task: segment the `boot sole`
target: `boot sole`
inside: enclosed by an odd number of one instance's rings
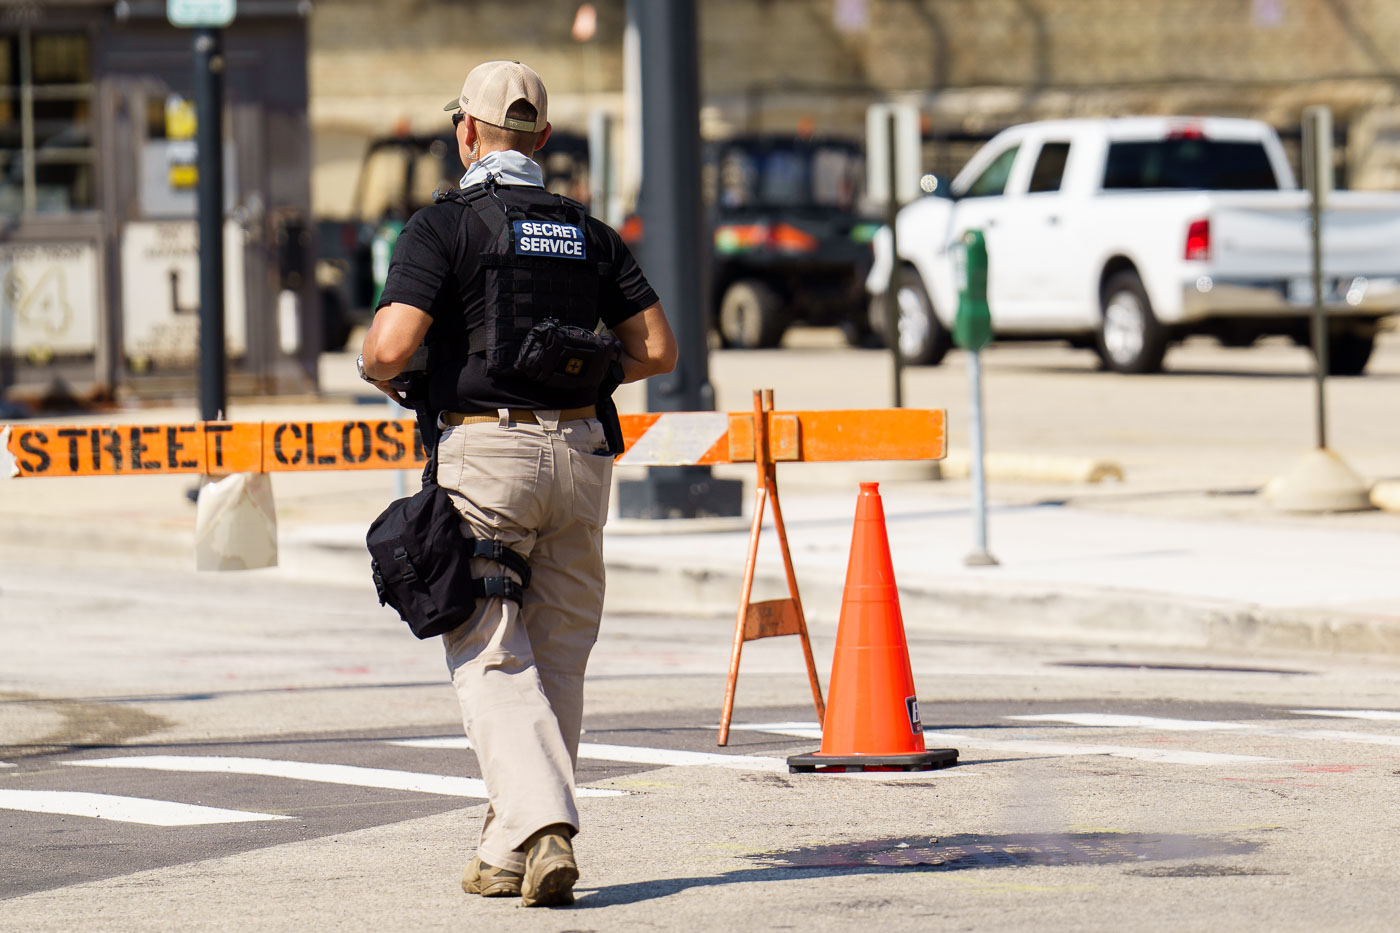
[[[463,874],[461,886],[464,893],[490,897],[517,896],[521,895],[521,881],[520,877],[503,877],[498,875],[488,880],[479,871],[472,873],[470,864]]]
[[[479,895],[485,897],[492,897],[515,896],[520,895],[521,891],[519,884],[498,882],[482,888],[475,884],[471,885],[463,884],[464,893]]]
[[[578,878],[578,869],[571,860],[561,859],[540,870],[534,884],[527,883],[524,887],[532,889],[532,894],[521,893],[524,907],[549,906],[561,906],[573,904],[575,899],[572,889]]]

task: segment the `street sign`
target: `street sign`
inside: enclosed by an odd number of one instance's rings
[[[235,19],[236,0],[167,0],[167,18],[171,24],[178,27],[197,28],[214,28],[226,26]]]
[[[889,198],[891,166],[889,121],[892,115],[895,122],[893,168],[895,176],[894,193],[899,204],[906,204],[920,197],[922,132],[920,110],[911,104],[877,103],[867,108],[867,195],[872,203],[883,206]]]

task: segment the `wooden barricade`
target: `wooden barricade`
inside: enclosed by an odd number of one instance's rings
[[[773,409],[773,391],[754,390],[754,411],[752,425],[752,441],[756,471],[755,497],[750,535],[737,615],[730,666],[722,710],[717,745],[727,745],[734,703],[742,646],[747,641],[773,636],[796,635],[800,637],[818,721],[824,721],[825,707],[794,570],[778,492],[772,437],[777,423],[770,417]],[[765,505],[770,499],[789,594],[789,598],[750,602]],[[784,433],[792,423],[784,421]]]
[[[942,410],[904,409],[776,412],[771,391],[755,391],[753,412],[672,412],[621,416],[626,450],[616,460],[621,466],[664,466],[753,463],[757,472],[753,514],[719,734],[719,745],[727,744],[743,643],[786,634],[800,637],[818,719],[824,718],[824,703],[797,584],[778,492],[777,463],[941,459],[946,455],[945,414]],[[179,424],[0,424],[0,479],[114,475],[192,474],[422,468],[427,459],[414,420],[203,422]],[[789,594],[788,598],[751,601],[763,515],[770,501]]]

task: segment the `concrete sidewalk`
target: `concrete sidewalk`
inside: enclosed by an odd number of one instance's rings
[[[1266,512],[1251,495],[1194,499],[1115,496],[1111,487],[1082,491],[1029,487],[995,487],[989,539],[1000,566],[968,569],[961,561],[973,542],[966,483],[907,480],[907,465],[845,464],[838,473],[791,466],[780,471],[783,503],[804,605],[814,624],[828,626],[838,619],[858,480],[886,478],[882,492],[906,625],[913,631],[1018,635],[1201,648],[1232,647],[1400,655],[1400,540],[1393,515],[1333,516],[1293,520]],[[184,493],[196,484],[190,476],[155,476],[0,481],[0,535],[7,542],[86,553],[115,550],[141,554],[150,561],[192,563],[194,509]],[[607,531],[610,612],[728,615],[737,604],[748,533],[748,519],[689,522],[612,521]],[[369,522],[396,495],[395,473],[380,471],[274,474],[281,556],[277,576],[364,588],[371,599],[363,538]],[[770,514],[760,553],[755,599],[786,595]],[[384,417],[385,407],[344,400],[315,405],[315,418]],[[167,410],[141,410],[79,421],[185,421],[189,415]],[[287,405],[242,405],[239,420],[284,417]],[[726,469],[751,481],[751,467]],[[416,475],[400,481],[410,491],[417,489]]]

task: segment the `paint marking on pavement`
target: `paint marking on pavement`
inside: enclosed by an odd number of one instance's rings
[[[0,762],[0,768],[6,768],[15,767],[15,765],[11,763],[5,762]]]
[[[0,809],[86,817],[160,826],[188,826],[293,819],[289,816],[234,810],[133,797],[81,792],[0,789]]]
[[[64,762],[73,766],[119,768],[185,772],[244,774],[325,783],[438,794],[448,796],[488,798],[485,784],[481,779],[336,764],[234,757],[170,756],[134,756],[121,758],[76,760]],[[578,797],[608,797],[625,795],[621,791],[587,788],[577,788]]]
[[[1168,731],[1212,731],[1247,730],[1252,727],[1243,723],[1200,721],[1142,716],[1092,713],[1056,713],[1052,714],[1016,715],[1002,717],[1009,720],[1036,722],[1060,722],[1089,727],[1141,728]]]
[[[1292,738],[1364,744],[1400,746],[1400,735],[1351,732],[1341,730],[1280,728],[1249,723],[1185,720],[1129,715],[1086,713],[1058,713],[1052,714],[1019,715],[1003,717],[1012,720],[1042,722],[1062,722],[1080,726],[1152,729],[1163,731],[1231,732],[1280,738]]]
[[[1288,712],[1301,715],[1381,721],[1400,721],[1400,711],[1386,710],[1336,710],[1314,709],[1295,709]]]
[[[584,759],[668,766],[711,766],[748,771],[787,772],[787,765],[784,759],[767,757],[723,754],[671,749],[592,743],[580,743],[577,756]],[[464,737],[450,737],[401,740],[392,740],[388,744],[410,747],[446,749],[471,749],[471,742]]]
[[[1174,764],[1209,765],[1274,764],[1289,760],[1254,756],[1098,744],[1053,742],[1038,740],[1003,739],[925,730],[925,741],[935,746],[950,745],[996,751],[1053,756],[1071,756],[1098,755]],[[816,739],[820,739],[820,729],[816,723],[768,723],[764,724],[734,724],[732,728],[748,731],[758,731]]]
[[[1283,737],[1297,736],[1303,738],[1360,744],[1400,746],[1400,735],[1390,735],[1350,732],[1339,730],[1325,730],[1317,729],[1293,731],[1280,729],[1261,731],[1261,734]]]

